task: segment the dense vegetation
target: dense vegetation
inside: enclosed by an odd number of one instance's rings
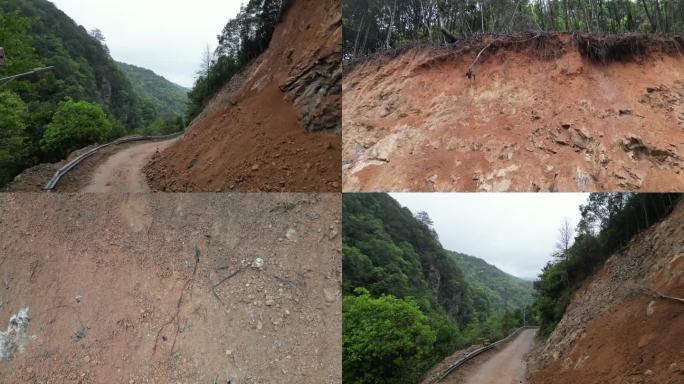
[[[203,63],[193,88],[189,95],[190,101],[188,112],[189,119],[194,118],[202,109],[205,103],[228,82],[231,78],[239,73],[255,58],[267,49],[276,25],[287,1],[281,0],[249,0],[236,17],[228,22],[218,37],[218,46],[213,54],[207,52],[203,58]]]
[[[133,87],[140,96],[154,107],[158,116],[165,118],[174,118],[180,116],[184,116],[188,101],[187,95],[189,90],[168,80],[148,69],[125,63],[117,62],[116,64],[131,82]]]
[[[437,43],[449,42],[479,33],[502,33],[536,31],[576,31],[603,34],[610,33],[639,32],[684,33],[684,0],[344,0],[343,5],[343,39],[345,58],[349,59],[386,49],[396,48],[418,41]]]
[[[555,259],[547,264],[539,278],[534,284],[536,292],[534,306],[539,318],[542,334],[550,333],[563,315],[572,295],[586,279],[602,266],[607,258],[624,246],[637,234],[670,213],[681,196],[680,194],[614,193],[592,193],[586,205],[581,206],[581,219],[575,231],[574,244],[567,246],[560,245],[555,254]],[[561,230],[561,239],[565,236]]]
[[[457,265],[462,271],[467,282],[479,290],[484,291],[492,308],[498,311],[511,311],[532,305],[533,299],[533,283],[510,275],[489,264],[482,259],[456,252],[448,251],[449,255],[454,259]]]
[[[4,111],[0,119],[0,186],[6,184],[24,169],[39,163],[61,160],[72,150],[82,146],[105,141],[148,127],[178,125],[175,120],[169,122],[159,121],[156,106],[145,100],[137,93],[128,79],[111,58],[103,37],[98,31],[87,32],[47,0],[0,0],[0,45],[6,49],[7,64],[0,67],[0,78],[25,72],[44,66],[54,66],[50,71],[0,84],[0,111]],[[76,110],[91,111],[99,124],[96,128],[86,119],[75,119],[72,112]],[[82,126],[63,126],[82,122]]]
[[[343,200],[343,382],[348,383],[414,383],[433,365],[455,350],[476,342],[499,339],[523,323],[521,309],[497,308],[488,291],[469,282],[449,252],[443,249],[429,223],[429,219],[424,213],[416,217],[387,194],[344,194]]]

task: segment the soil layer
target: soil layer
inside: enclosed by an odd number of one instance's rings
[[[393,55],[380,55],[357,64],[346,73],[343,82],[343,190],[348,191],[662,191],[684,190],[684,61],[678,41],[657,37],[649,38],[641,55],[629,56],[622,61],[597,62],[584,56],[568,33],[547,36],[487,37],[453,48],[416,47]],[[479,52],[483,52],[470,77],[465,76]]]

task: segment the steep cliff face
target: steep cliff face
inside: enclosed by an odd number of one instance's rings
[[[638,236],[622,251],[610,258],[599,272],[575,294],[563,318],[551,335],[530,357],[530,383],[680,383],[684,381],[684,316],[684,303],[675,299],[684,297],[684,204],[680,204],[668,218]]]
[[[169,191],[338,191],[340,187],[341,105],[341,0],[292,0],[284,10],[268,49],[240,75],[233,78],[209,103],[191,125],[185,137],[167,151],[156,156],[146,169],[149,181],[155,189]]]
[[[604,47],[586,37],[558,34],[552,35],[505,37],[487,36],[449,48],[418,47],[390,55],[381,55],[356,64],[343,77],[344,98],[343,184],[346,191],[392,190],[447,191],[527,191],[678,190],[684,187],[682,163],[684,152],[684,65],[680,41],[658,37],[627,37]],[[468,77],[469,68],[481,51],[481,55]]]

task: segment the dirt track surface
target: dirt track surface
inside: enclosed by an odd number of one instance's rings
[[[163,141],[141,142],[119,151],[113,154],[93,171],[90,183],[81,191],[85,192],[114,193],[138,193],[151,192],[142,169],[152,157],[155,154],[164,150],[175,143],[179,139],[176,138]]]
[[[28,306],[31,319],[27,335],[12,361],[0,361],[0,383],[337,383],[341,382],[340,280],[341,276],[340,196],[332,194],[317,195],[111,194],[22,194],[0,194],[0,327],[4,330],[11,315]]]
[[[684,189],[684,56],[655,50],[632,61],[598,64],[587,61],[573,45],[570,35],[559,35],[546,42],[548,51],[534,47],[529,38],[512,39],[506,47],[486,50],[475,67],[476,77],[472,80],[465,77],[468,67],[488,41],[475,42],[470,46],[452,49],[414,48],[398,55],[378,56],[358,64],[345,75],[343,82],[343,191],[671,191]],[[542,53],[552,57],[539,58]]]
[[[537,331],[536,329],[528,329],[522,331],[515,339],[489,352],[460,368],[439,383],[454,384],[514,384],[527,383],[526,376],[527,372],[526,365],[526,355],[532,348]]]

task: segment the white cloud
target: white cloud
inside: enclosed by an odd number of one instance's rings
[[[580,219],[579,205],[586,202],[589,194],[554,193],[531,194],[513,193],[430,193],[424,194],[402,193],[393,193],[390,195],[413,212],[421,210],[427,211],[433,221],[442,245],[447,249],[467,254],[481,258],[510,274],[530,279],[536,277],[551,256],[558,238],[558,229],[566,216],[574,227]]]
[[[176,83],[190,88],[200,64],[202,52],[208,43],[214,49],[218,43],[216,38],[227,22],[239,12],[242,0],[200,0],[190,1],[166,0],[51,0],[55,5],[87,30],[98,28],[103,32],[112,56],[116,60],[150,69]]]

